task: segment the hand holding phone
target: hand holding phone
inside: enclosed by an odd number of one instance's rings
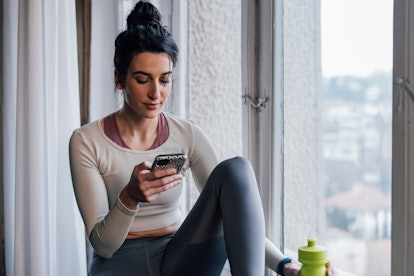
[[[164,154],[156,156],[152,165],[151,170],[152,171],[165,169],[170,168],[175,168],[177,172],[177,175],[181,170],[187,158],[184,154],[179,153],[177,154]]]
[[[149,174],[148,172],[149,162],[143,162],[135,166],[134,168],[129,182],[122,191],[120,195],[120,199],[124,205],[132,210],[136,208],[139,202],[151,202],[157,199],[161,193],[174,187],[180,184],[183,176],[179,174],[180,171],[186,160],[186,156],[182,154],[167,154],[165,155],[161,155],[156,157],[151,167],[151,171],[162,170],[169,168],[176,168],[176,174],[167,171]]]

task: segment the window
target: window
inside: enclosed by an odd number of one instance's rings
[[[243,39],[245,59],[243,81],[250,99],[266,101],[264,108],[257,113],[251,106],[245,110],[249,141],[246,147],[246,152],[254,163],[261,187],[268,226],[268,234],[290,255],[295,255],[299,246],[306,244],[307,237],[316,237],[320,243],[328,247],[332,261],[339,267],[359,275],[391,275],[391,193],[392,49],[393,1],[317,1],[280,1],[244,3],[244,18],[249,18],[242,29],[247,31]],[[341,42],[346,45],[345,52],[335,52],[332,58],[340,68],[345,68],[348,62],[360,65],[352,71],[328,74],[328,66],[324,59],[328,54],[327,50],[338,51],[338,47],[329,49],[325,41],[330,35],[333,42]],[[349,22],[345,25],[352,33],[347,33],[332,21],[326,22],[326,14],[331,15],[338,21],[352,20],[358,24],[355,30]],[[326,26],[333,27],[342,37],[334,37],[326,32]],[[328,4],[341,10],[341,14],[326,10]],[[363,57],[352,60],[358,53],[364,53]],[[370,52],[364,52],[364,45],[369,45]],[[380,57],[385,57],[385,63],[379,64]],[[364,15],[363,20],[358,22],[359,14]],[[356,73],[355,69],[370,70]],[[365,63],[372,68],[362,68]],[[346,11],[345,3],[351,10]],[[344,204],[352,201],[352,206]],[[272,183],[271,188],[265,183]]]
[[[392,0],[370,1],[330,1],[322,0],[321,16],[322,44],[322,104],[321,108],[322,136],[323,183],[325,187],[325,204],[326,230],[325,241],[330,251],[331,260],[345,270],[353,272],[357,275],[391,275],[391,164],[392,110],[392,46],[393,4]],[[370,14],[370,21],[366,17],[374,4],[377,8]]]

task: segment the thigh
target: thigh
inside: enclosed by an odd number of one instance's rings
[[[179,229],[169,243],[164,256],[162,266],[162,275],[219,275],[227,258],[225,243],[223,235],[223,221],[220,206],[220,188],[214,178],[210,177],[195,204]],[[216,171],[213,175],[220,174]]]
[[[92,276],[116,276],[123,275],[127,276],[131,275],[150,276],[156,276],[160,275],[160,270],[162,258],[164,254],[165,248],[172,236],[165,236],[167,237],[155,238],[148,238],[132,240],[126,240],[123,244],[114,254],[111,258],[107,259],[100,257],[94,253],[93,260],[91,265],[90,274]]]
[[[212,240],[188,245],[180,257],[175,267],[170,270],[167,268],[163,270],[161,275],[190,276],[216,276],[220,275],[222,271],[227,257],[223,235]]]

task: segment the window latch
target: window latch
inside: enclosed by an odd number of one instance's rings
[[[401,77],[400,77],[396,79],[396,84],[404,89],[410,97],[413,102],[414,100],[414,87],[408,82],[407,78]]]
[[[243,96],[245,106],[246,105],[250,105],[255,108],[258,112],[262,112],[265,107],[266,107],[265,104],[268,100],[268,98],[258,97],[257,97],[254,99],[252,99],[249,95],[245,94]]]

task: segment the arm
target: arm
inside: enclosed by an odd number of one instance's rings
[[[286,258],[286,257],[271,241],[267,238],[266,237],[265,244],[265,262],[266,266],[276,272],[277,270],[278,265],[282,260]]]
[[[113,206],[109,207],[107,191],[102,177],[99,171],[94,151],[83,139],[79,133],[74,132],[71,138],[69,150],[70,152],[70,162],[73,184],[76,198],[80,212],[84,221],[87,233],[92,245],[97,253],[104,258],[109,258],[121,245],[124,241],[138,209],[134,210],[128,209],[118,198]]]
[[[213,170],[218,164],[218,159],[213,146],[209,139],[202,129],[196,124],[192,124],[190,146],[188,154],[190,165],[191,171],[196,184],[199,191],[202,190],[209,176]]]
[[[267,267],[274,271],[279,273],[280,275],[290,275],[294,276],[299,275],[299,273],[301,266],[298,262],[293,261],[282,253],[270,240],[266,238],[265,249],[266,250],[265,257],[265,263]],[[278,272],[281,270],[283,273]]]

